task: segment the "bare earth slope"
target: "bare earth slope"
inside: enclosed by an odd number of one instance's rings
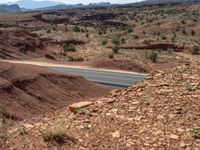
[[[155,149],[177,150],[184,149],[189,149],[198,150],[200,146],[200,135],[199,131],[200,123],[200,69],[199,65],[186,66],[175,68],[170,70],[153,72],[147,77],[145,81],[139,83],[123,91],[114,93],[110,98],[101,99],[89,107],[83,108],[84,113],[75,114],[66,108],[64,112],[59,112],[46,118],[39,118],[35,123],[31,123],[33,127],[29,128],[28,135],[20,136],[18,132],[10,137],[7,144],[13,149],[42,150],[47,149],[62,150],[69,149],[78,150],[83,149],[92,150],[96,149],[101,150],[137,150],[142,149],[146,150]],[[75,143],[70,140],[70,138],[62,145],[51,142],[45,142],[42,137],[39,131],[43,129],[47,121],[52,126],[57,124],[58,116],[62,116],[66,124],[67,131],[66,132],[69,136],[76,139]]]
[[[21,29],[17,29],[13,28],[14,29],[0,29],[0,58],[5,59],[20,59],[35,58],[44,56],[45,52],[44,50],[44,46],[41,39],[35,34],[33,34]]]
[[[59,73],[49,70],[45,68],[28,65],[18,65],[6,63],[1,62],[0,67],[0,98],[1,108],[3,108],[3,113],[8,117],[12,117],[12,119],[21,119],[28,118],[40,115],[45,113],[54,111],[59,109],[72,103],[82,100],[87,100],[94,97],[99,96],[104,96],[108,94],[109,90],[105,88],[90,82],[79,76],[69,75],[63,73]]]

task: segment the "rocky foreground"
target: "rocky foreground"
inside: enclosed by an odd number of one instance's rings
[[[111,97],[107,98],[101,99],[93,103],[76,104],[66,108],[61,111],[28,121],[23,124],[23,129],[27,132],[22,132],[21,130],[13,129],[9,131],[11,135],[9,136],[4,149],[16,149],[37,150],[54,149],[64,150],[69,149],[86,150],[128,150],[126,149],[135,150],[139,149],[150,150],[156,150],[160,149],[171,150],[178,150],[182,149],[193,150],[200,150],[200,65],[186,65],[169,70],[153,72],[148,76],[147,76],[145,81],[139,83],[123,91],[114,92]],[[45,138],[43,129],[44,131],[47,125],[55,130],[62,127],[65,132],[60,138],[49,140]],[[49,129],[45,131],[48,133]]]

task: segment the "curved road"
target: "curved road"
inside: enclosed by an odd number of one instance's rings
[[[120,73],[104,71],[95,70],[85,69],[72,68],[58,67],[48,67],[50,68],[59,71],[82,76],[91,81],[109,86],[109,87],[114,88],[121,89],[126,88],[135,83],[144,79],[145,77],[145,75],[136,74]]]

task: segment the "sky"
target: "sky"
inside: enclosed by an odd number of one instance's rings
[[[143,0],[49,0],[51,1],[62,2],[68,4],[75,4],[80,3],[84,4],[95,3],[104,2],[119,3],[121,4],[126,3],[131,3],[141,1]],[[18,1],[16,0],[0,0],[0,3],[5,3]],[[42,0],[33,0],[36,1],[44,1]]]

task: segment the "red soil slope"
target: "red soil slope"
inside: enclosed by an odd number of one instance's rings
[[[18,29],[1,29],[0,32],[0,58],[7,59],[19,59],[32,58],[42,56],[45,54],[44,47],[41,39],[36,35],[28,32],[24,30]]]
[[[0,102],[2,110],[4,114],[7,118],[10,117],[15,120],[27,118],[37,116],[43,114],[47,112],[51,112],[59,109],[72,103],[82,100],[88,100],[88,98],[93,98],[99,96],[104,96],[109,93],[109,90],[99,85],[90,82],[79,76],[69,75],[52,71],[45,68],[33,66],[25,65],[18,65],[0,62]]]

